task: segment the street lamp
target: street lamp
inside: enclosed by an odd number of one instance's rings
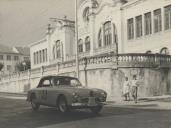
[[[75,35],[76,49],[76,73],[78,80],[79,78],[79,61],[78,48],[78,18],[77,14],[78,10],[77,5],[77,0],[75,0]]]
[[[24,72],[26,69],[26,62],[24,61],[23,60],[22,64],[24,67]]]

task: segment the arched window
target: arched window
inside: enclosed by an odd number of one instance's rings
[[[81,53],[83,52],[83,40],[81,38],[78,43],[78,52]]]
[[[54,59],[58,59],[61,58],[61,47],[60,49],[61,43],[59,39],[58,41],[56,41],[53,47],[53,57]]]
[[[160,50],[160,54],[169,55],[169,49],[166,47],[165,47]]]
[[[113,31],[114,43],[118,43],[118,41],[117,30],[115,24],[113,24]]]
[[[98,35],[98,47],[102,47],[102,33],[100,28]]]
[[[87,22],[89,21],[89,7],[86,7],[83,12],[83,20]]]
[[[112,35],[111,22],[109,21],[105,23],[104,26],[104,46],[108,46],[108,45],[112,44]]]
[[[152,52],[153,51],[150,50],[146,51],[146,54],[151,54]]]
[[[56,59],[56,45],[54,45],[53,48],[53,59]]]
[[[100,47],[105,46],[103,47],[111,45],[113,43],[118,43],[117,29],[116,28],[115,23],[114,25],[111,21],[107,21],[107,22],[103,24],[103,28],[100,28],[98,35],[98,47]]]
[[[56,56],[57,60],[59,58],[61,58],[61,49],[60,48],[61,44],[59,40],[56,42]]]
[[[90,51],[90,37],[88,35],[85,40],[85,47],[86,51]]]

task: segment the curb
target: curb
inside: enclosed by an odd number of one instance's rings
[[[0,95],[6,96],[10,96],[21,97],[26,97],[27,95],[27,93],[14,93],[4,92],[0,92]]]

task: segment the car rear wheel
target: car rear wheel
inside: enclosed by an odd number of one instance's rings
[[[58,104],[58,108],[61,113],[65,113],[69,110],[66,99],[64,96],[60,96],[62,97],[59,97]]]
[[[91,108],[90,109],[93,114],[97,114],[102,110],[103,106],[102,105],[98,105],[100,106],[96,106]]]
[[[31,98],[31,106],[33,111],[37,111],[40,107],[40,105],[39,104],[35,102],[35,98],[36,99],[34,95],[32,95]]]

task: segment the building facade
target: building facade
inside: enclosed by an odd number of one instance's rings
[[[118,49],[118,53],[147,53],[145,52],[157,53],[168,54],[171,49],[170,40],[171,42],[170,32],[171,26],[170,28],[171,20],[170,16],[171,14],[171,0],[132,0],[128,1],[114,0],[85,0],[80,3],[79,8],[79,39],[80,43],[79,47],[80,47],[82,54],[87,52],[87,47],[86,38],[88,37],[90,41],[90,46],[89,50],[91,55],[114,52]]]
[[[79,3],[78,12],[78,46],[79,56],[82,57],[95,56],[105,54],[128,53],[154,53],[169,54],[171,49],[171,43],[170,45],[171,38],[170,34],[171,34],[171,0],[131,0],[127,1],[123,0],[84,0]],[[74,27],[74,22],[67,20],[57,20],[56,24],[54,28],[50,28],[46,38],[46,42],[39,43],[31,45],[31,52],[32,66],[33,68],[38,67],[44,65],[42,64],[36,65],[33,60],[36,58],[34,54],[36,54],[34,49],[41,49],[41,47],[46,45],[49,63],[45,64],[50,64],[69,60],[74,58],[75,54]],[[41,59],[40,55],[36,55],[40,57]]]
[[[19,63],[30,59],[30,54],[29,56],[30,51],[28,47],[16,47],[10,48],[6,46],[2,45],[0,45],[0,63],[4,64],[3,65],[3,67],[1,71],[0,70],[0,74],[10,74],[14,72],[17,72],[18,70],[16,66]]]
[[[48,26],[48,30],[45,39],[42,40],[37,42],[30,45],[31,57],[31,67],[34,68],[35,68],[48,65],[57,63],[69,60],[74,58],[75,52],[75,45],[74,41],[75,35],[74,22],[66,19],[55,19],[53,26],[51,25]]]
[[[139,96],[150,96],[167,94],[171,94],[171,58],[170,51],[171,47],[170,43],[171,39],[171,0],[128,0],[130,1],[122,0],[81,0],[78,6],[78,50],[80,59],[79,60],[79,78],[85,87],[86,86],[103,89],[108,93],[108,97],[121,97],[122,93],[122,86],[125,80],[126,75],[131,81],[133,77],[136,74],[140,84],[138,91]],[[48,25],[48,30],[44,39],[41,40],[30,45],[31,61],[31,65],[32,69],[28,71],[10,75],[9,77],[4,77],[0,83],[2,90],[9,91],[10,89],[13,93],[13,88],[17,88],[15,92],[22,92],[25,84],[32,88],[36,87],[39,81],[42,76],[58,74],[59,75],[76,76],[76,64],[75,60],[76,48],[74,22],[67,19],[57,19],[55,18],[51,25]]]

